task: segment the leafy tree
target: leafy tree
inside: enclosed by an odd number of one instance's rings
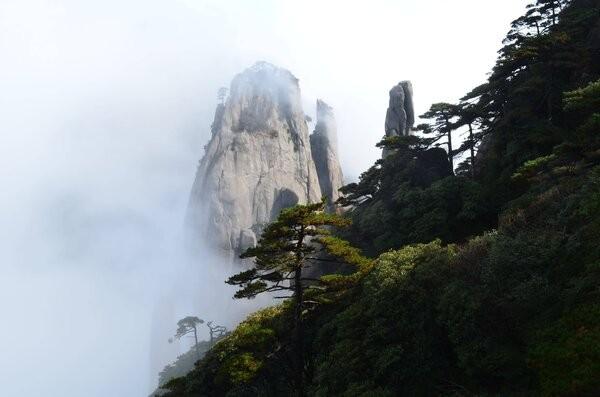
[[[565,93],[565,106],[567,110],[577,110],[600,111],[600,80],[588,84],[586,87]]]
[[[553,396],[594,396],[600,389],[600,379],[598,375],[600,371],[600,305],[596,303],[589,303],[569,312],[558,320],[539,332],[530,353],[531,364],[540,374],[541,389],[544,395]]]
[[[433,142],[431,138],[425,138],[412,135],[407,136],[400,136],[386,137],[376,146],[396,155],[387,160],[383,159],[376,161],[375,165],[361,175],[359,179],[359,183],[352,183],[344,186],[339,190],[342,194],[336,203],[344,207],[355,207],[369,202],[375,198],[381,193],[381,189],[388,190],[384,180],[387,179],[384,171],[384,167],[389,169],[389,165],[397,160],[401,161],[415,159],[425,160],[426,157],[432,157],[425,154],[428,146]],[[424,164],[420,161],[420,165]]]
[[[537,10],[541,17],[546,19],[551,26],[555,26],[558,21],[558,16],[560,12],[563,8],[568,2],[568,0],[537,0],[534,4],[530,5],[529,8]]]
[[[214,346],[214,341],[219,339],[223,337],[227,332],[227,328],[225,326],[217,325],[213,325],[213,321],[210,321],[206,323],[206,324],[209,329],[209,337],[210,335],[209,345],[212,349],[213,344]]]
[[[422,124],[416,127],[418,130],[427,135],[431,134],[434,135],[431,144],[435,143],[445,137],[447,147],[448,157],[452,169],[454,169],[453,159],[454,155],[452,140],[452,131],[457,128],[453,122],[458,115],[458,106],[447,103],[437,103],[432,105],[429,111],[419,117],[425,119],[432,120],[431,124]]]
[[[407,136],[394,136],[386,137],[380,142],[376,146],[380,148],[386,149],[392,152],[400,150],[411,150],[416,152],[426,150],[434,142],[433,138],[427,138],[421,137],[414,135],[409,135]]]
[[[399,251],[390,251],[381,255],[372,271],[364,280],[360,292],[348,302],[346,307],[320,328],[317,336],[318,350],[316,384],[316,396],[362,396],[439,395],[437,380],[452,370],[445,353],[448,348],[443,329],[436,321],[436,298],[448,275],[448,263],[455,254],[455,247],[442,247],[439,241],[424,245],[408,246]]]
[[[583,88],[565,93],[565,110],[576,114],[586,121],[575,129],[575,143],[589,151],[591,151],[600,145],[600,80],[589,84]]]
[[[458,120],[455,124],[456,128],[463,126],[468,126],[469,135],[468,138],[455,153],[459,153],[468,149],[470,153],[470,165],[469,169],[471,177],[475,178],[475,150],[477,145],[481,138],[480,134],[476,135],[474,131],[474,125],[481,117],[481,113],[478,106],[476,104],[472,104],[468,102],[461,102],[455,109],[458,116]]]
[[[365,172],[361,174],[359,183],[351,183],[342,187],[340,190],[341,196],[336,203],[343,207],[356,206],[375,197],[380,188],[381,176],[381,168],[382,160],[378,160],[375,164]]]
[[[339,189],[342,194],[338,202],[341,206],[349,206],[356,207],[370,202],[383,194],[391,194],[390,190],[401,181],[408,179],[415,185],[426,186],[436,179],[450,174],[443,159],[440,165],[437,151],[427,149],[433,142],[432,138],[427,138],[412,135],[408,136],[401,136],[387,137],[377,144],[377,147],[385,149],[394,155],[387,158],[376,161],[375,165],[361,175],[358,183],[351,183]],[[431,175],[414,178],[409,177],[414,168],[418,168],[421,172],[429,168],[435,168]],[[409,172],[397,173],[403,169]],[[395,164],[401,164],[398,168]]]
[[[360,181],[356,184],[346,186],[341,190],[344,195],[339,202],[350,206],[347,213],[353,221],[346,238],[353,244],[363,249],[370,255],[377,255],[390,249],[397,249],[407,244],[418,243],[426,243],[438,237],[445,242],[457,242],[486,229],[493,220],[481,191],[481,187],[477,182],[463,178],[453,178],[446,152],[440,148],[426,149],[432,139],[415,136],[385,138],[378,146],[388,148],[393,154],[383,160],[379,160],[368,172],[362,175]]]
[[[305,396],[304,377],[304,341],[302,315],[305,308],[305,289],[310,288],[307,283],[318,281],[304,275],[306,267],[315,265],[316,248],[314,242],[319,242],[319,238],[329,236],[331,232],[326,227],[341,227],[349,225],[349,221],[337,215],[324,212],[325,201],[315,204],[299,205],[283,210],[275,221],[266,227],[257,246],[248,249],[240,258],[254,258],[255,264],[253,268],[233,276],[227,280],[228,284],[240,286],[234,297],[238,299],[245,298],[251,299],[262,293],[285,291],[292,293],[294,330],[294,382],[297,396]]]
[[[204,323],[204,320],[198,318],[194,316],[188,316],[178,321],[178,327],[175,334],[175,339],[180,339],[186,335],[193,334],[195,345],[194,344],[198,361],[200,358],[200,354],[198,342],[197,329],[198,325]]]
[[[538,38],[542,33],[542,17],[540,14],[538,9],[530,6],[526,14],[518,18],[511,23],[511,29],[504,40],[504,44],[518,40],[524,37],[529,37],[535,34]]]

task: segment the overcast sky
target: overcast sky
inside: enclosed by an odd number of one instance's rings
[[[208,286],[205,276],[180,263],[177,250],[186,202],[203,146],[207,141],[219,86],[228,86],[233,75],[261,59],[289,69],[300,79],[306,113],[314,117],[315,98],[322,98],[334,107],[338,123],[340,153],[345,174],[352,180],[368,167],[381,155],[374,145],[382,136],[389,89],[401,80],[413,80],[417,112],[422,114],[432,102],[454,101],[485,80],[510,22],[524,11],[524,0],[370,0],[236,1],[216,0],[0,0],[0,314],[0,394],[9,397],[67,396],[145,396],[156,381],[154,351],[165,348],[163,335],[156,336],[156,326],[174,330],[177,317],[188,314],[220,316],[195,296],[199,285]],[[173,318],[160,317],[167,310]],[[176,299],[164,301],[176,291]]]

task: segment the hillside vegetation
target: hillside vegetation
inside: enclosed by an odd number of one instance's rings
[[[356,272],[325,276],[315,289],[314,304],[303,311],[304,342],[303,363],[304,394],[310,396],[511,396],[597,396],[600,385],[600,0],[537,0],[512,25],[488,81],[472,90],[458,104],[434,104],[426,119],[447,112],[449,123],[420,125],[421,135],[384,140],[380,145],[394,152],[365,172],[358,183],[345,186],[340,204],[348,207],[352,226],[336,233],[364,252],[362,258],[340,239],[326,248],[330,256],[353,265]],[[294,298],[256,313],[214,346],[188,375],[167,382],[168,396],[295,396],[293,344]],[[446,152],[430,134],[437,128],[445,136],[461,128],[470,128],[472,137],[453,153]],[[454,156],[471,151],[478,150],[454,171],[450,166]]]

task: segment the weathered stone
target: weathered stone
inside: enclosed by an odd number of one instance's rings
[[[323,195],[327,198],[328,206],[331,211],[334,207],[333,203],[340,197],[339,189],[343,186],[343,176],[338,157],[337,144],[337,129],[333,109],[321,100],[317,100],[317,122],[314,132],[310,137],[311,150],[313,159],[315,163],[321,191]]]
[[[391,89],[389,93],[390,96],[389,105],[386,115],[385,126],[385,133],[387,137],[400,136],[409,136],[414,125],[415,119],[413,99],[413,89],[410,81],[402,81]],[[384,149],[383,154],[384,159],[388,155],[388,151]]]
[[[265,224],[275,219],[281,209],[300,203],[320,201],[322,194],[309,142],[308,128],[302,108],[298,80],[288,71],[266,63],[258,63],[235,77],[231,84],[230,95],[224,104],[217,107],[211,140],[206,147],[205,154],[198,168],[190,199],[187,217],[187,224],[192,238],[197,238],[222,249],[225,254],[234,256],[255,242]]]

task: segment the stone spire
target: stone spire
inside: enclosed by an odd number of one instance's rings
[[[337,144],[337,129],[333,109],[322,100],[317,100],[317,122],[314,132],[310,137],[311,150],[313,159],[315,163],[321,191],[323,195],[327,198],[329,209],[333,209],[333,204],[339,197],[339,190],[343,185],[343,177],[338,155]]]
[[[229,96],[223,105],[218,105],[212,129],[213,134],[198,168],[189,203],[187,222],[192,245],[197,238],[219,248],[228,255],[235,256],[249,246],[254,245],[265,224],[274,220],[282,209],[299,203],[318,202],[322,195],[320,183],[312,156],[307,125],[302,107],[298,80],[289,71],[261,61],[235,77],[232,82]]]
[[[402,81],[392,88],[389,93],[390,98],[389,105],[386,115],[385,126],[385,131],[386,137],[401,136],[409,136],[414,125],[415,119],[413,99],[413,89],[410,81]],[[384,159],[388,154],[384,149],[383,155]]]

